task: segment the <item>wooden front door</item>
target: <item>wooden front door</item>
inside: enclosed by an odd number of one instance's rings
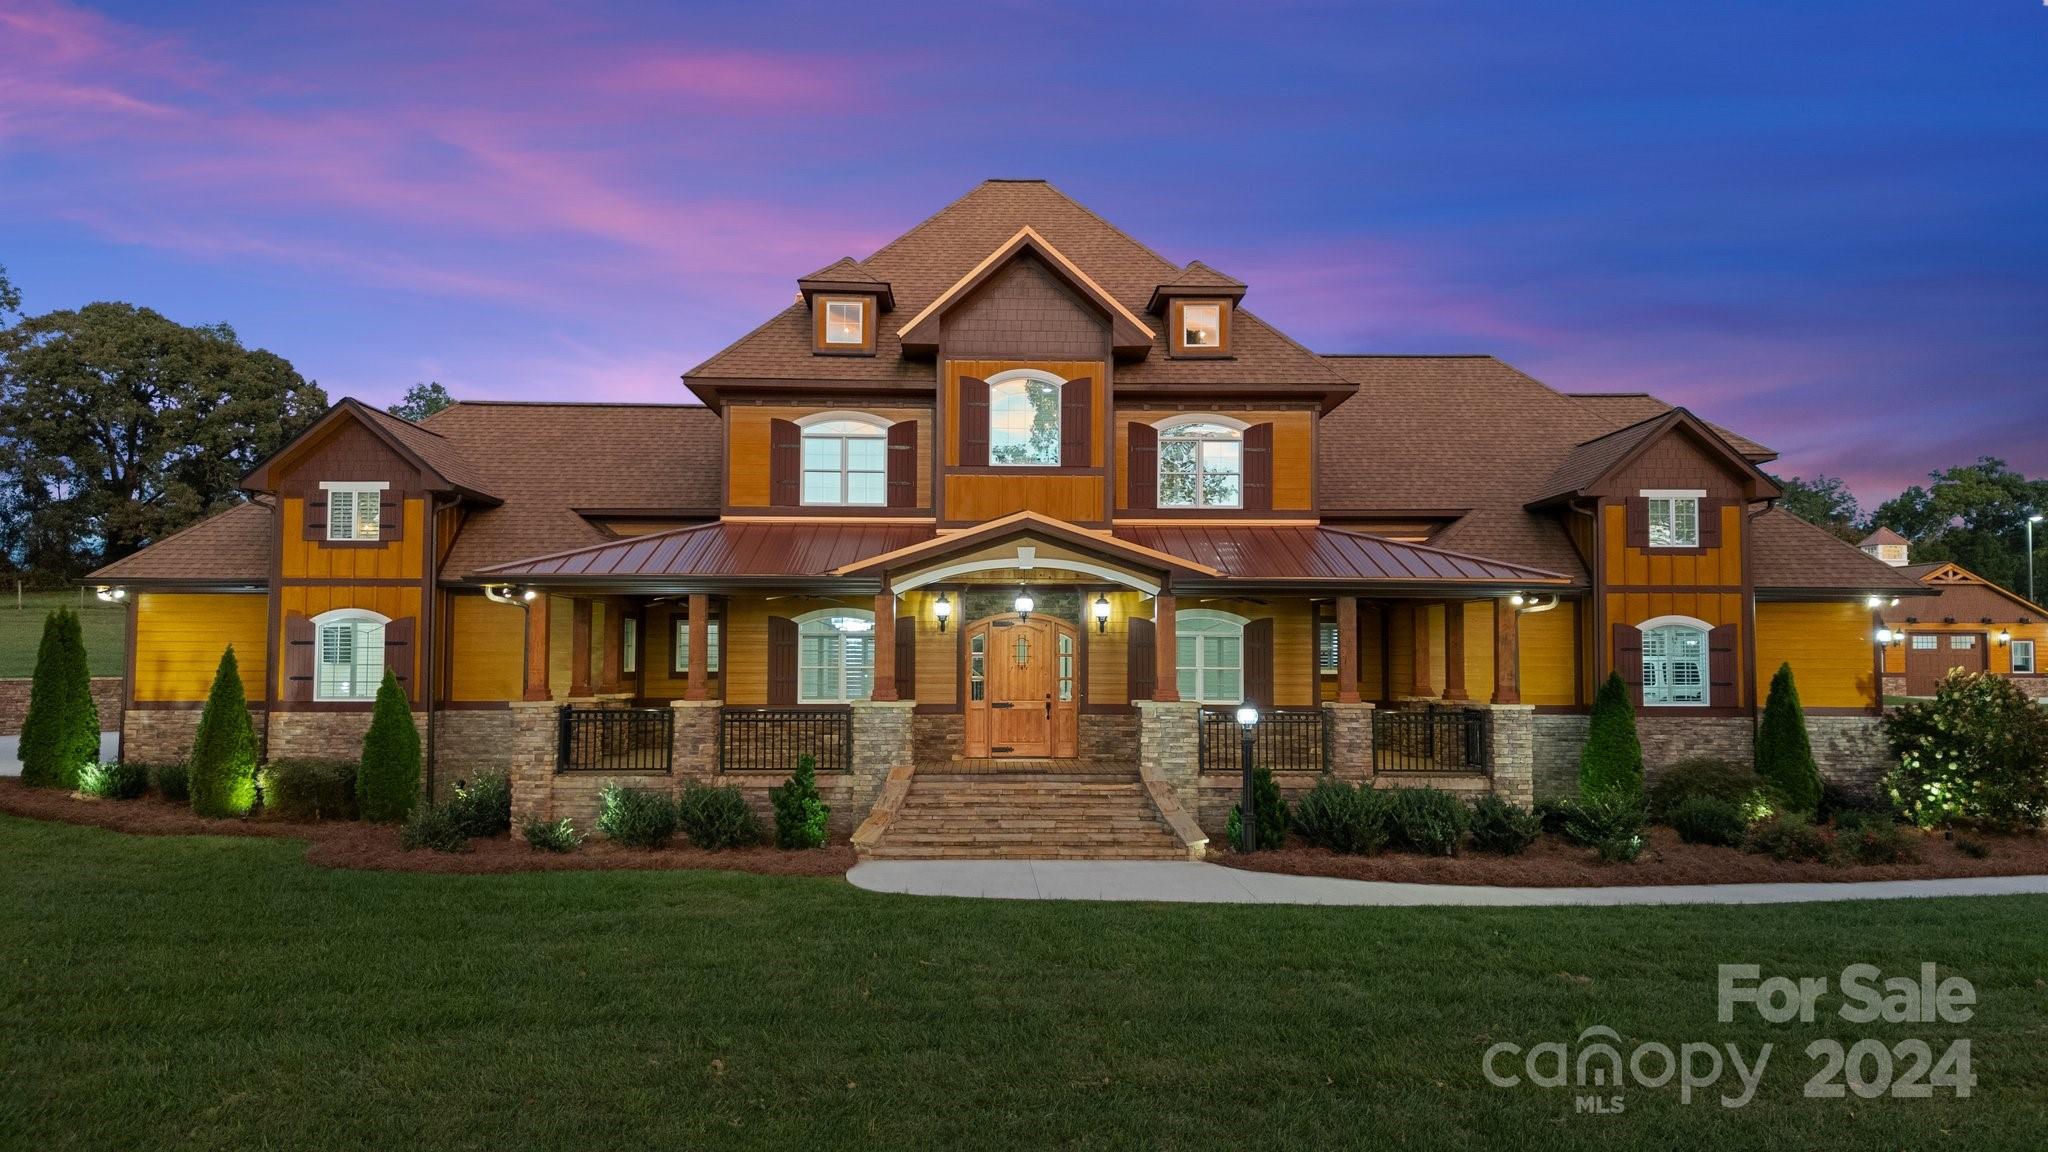
[[[967,631],[965,754],[969,757],[1071,757],[1076,754],[1079,683],[1079,645],[1074,625],[1040,616],[1026,620],[1007,614],[970,624]]]
[[[1942,678],[1953,668],[1962,668],[1971,672],[1983,671],[1987,666],[1986,637],[1980,633],[1946,632],[1937,633],[1915,632],[1907,636],[1905,661],[1908,695],[1933,696]]]

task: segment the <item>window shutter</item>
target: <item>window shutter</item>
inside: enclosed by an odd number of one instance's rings
[[[377,494],[379,501],[379,539],[383,541],[403,540],[404,519],[402,495],[394,493],[387,489]]]
[[[1706,702],[1712,706],[1731,706],[1736,703],[1737,647],[1737,626],[1724,625],[1711,629],[1708,638],[1709,659],[1708,664],[1709,696]]]
[[[1157,509],[1158,475],[1158,436],[1156,428],[1149,424],[1133,422],[1128,425],[1128,472],[1129,508],[1133,511],[1151,511]]]
[[[1711,498],[1702,498],[1698,505],[1698,535],[1699,543],[1702,548],[1719,548],[1722,544],[1722,522],[1721,509],[1724,502]]]
[[[1242,696],[1244,701],[1264,707],[1272,708],[1274,701],[1274,620],[1269,617],[1248,622],[1243,629],[1243,677]]]
[[[895,681],[898,700],[914,700],[916,695],[915,656],[915,639],[916,619],[906,616],[896,619],[895,652]]]
[[[887,431],[887,505],[891,508],[907,509],[916,507],[916,484],[918,468],[918,426],[915,418],[891,424]]]
[[[1624,624],[1614,624],[1612,630],[1612,654],[1614,670],[1628,687],[1632,703],[1641,706],[1643,670],[1642,639],[1640,629]]]
[[[769,468],[770,476],[770,505],[777,507],[794,507],[801,504],[801,429],[793,422],[775,418],[770,424]]]
[[[1643,497],[1630,497],[1625,500],[1625,545],[1630,548],[1645,549],[1649,547],[1648,499]]]
[[[1092,442],[1092,379],[1085,378],[1066,381],[1062,386],[1061,399],[1061,466],[1068,468],[1088,467],[1091,463],[1090,450]]]
[[[1156,680],[1156,626],[1152,620],[1134,617],[1128,621],[1129,631],[1127,647],[1127,695],[1130,700],[1145,700],[1153,697]]]
[[[302,539],[312,541],[321,541],[327,539],[328,503],[327,493],[323,490],[318,495],[308,496],[304,502],[304,518]]]
[[[798,626],[792,619],[771,616],[768,621],[768,702],[772,705],[794,705],[798,698]]]
[[[959,383],[959,396],[961,411],[959,421],[960,437],[959,458],[961,467],[983,467],[989,465],[989,386],[985,380],[971,377],[962,377]]]
[[[1247,428],[1243,434],[1243,507],[1248,511],[1268,512],[1272,510],[1273,463],[1273,424],[1263,423]]]
[[[396,678],[409,697],[416,697],[412,680],[414,650],[415,618],[407,617],[391,620],[384,625],[384,665]]]
[[[316,628],[309,618],[296,612],[286,615],[285,628],[284,680],[281,692],[285,701],[311,701],[314,697],[314,681],[316,658]]]

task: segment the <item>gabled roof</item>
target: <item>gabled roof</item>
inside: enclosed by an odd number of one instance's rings
[[[1166,301],[1172,297],[1195,295],[1240,298],[1246,293],[1246,284],[1197,260],[1191,262],[1177,274],[1155,286],[1147,305],[1147,311],[1157,313],[1163,311]]]
[[[1120,353],[1134,352],[1141,355],[1149,351],[1158,334],[1027,224],[973,267],[896,331],[905,351],[935,352],[939,342],[938,318],[1012,260],[1028,251],[1038,256],[1067,286],[1110,319],[1112,347]]]
[[[1751,568],[1759,593],[1813,593],[1843,595],[1885,594],[1891,596],[1925,595],[1928,589],[1900,569],[1883,563],[1831,533],[1775,505],[1750,517]]]
[[[166,537],[129,556],[104,566],[86,578],[100,582],[177,583],[216,585],[267,585],[273,560],[274,510],[266,497],[228,508]]]
[[[1647,392],[1611,393],[1573,393],[1565,394],[1619,426],[1630,425],[1668,411],[1674,406]],[[1708,422],[1708,426],[1756,464],[1766,463],[1777,458],[1778,452],[1716,423]]]
[[[863,575],[920,563],[1022,536],[1044,537],[1152,570],[1194,576],[1217,576],[1217,568],[1105,533],[1092,531],[1029,510],[1014,513],[963,531],[948,534],[844,565],[836,571],[840,575]]]
[[[877,295],[880,311],[887,312],[894,308],[894,299],[891,285],[873,275],[849,257],[841,259],[828,266],[798,280],[800,295],[807,304],[817,292],[871,293]]]
[[[498,498],[488,490],[481,474],[460,449],[435,432],[357,401],[351,397],[343,397],[301,434],[258,465],[241,484],[250,491],[267,492],[274,490],[276,466],[290,458],[299,447],[321,438],[341,420],[355,420],[421,472],[436,491],[452,492],[479,503],[495,503]]]
[[[1881,526],[1860,542],[1859,547],[1870,547],[1886,545],[1909,545],[1910,541],[1906,537],[1887,527]]]
[[[1540,494],[1528,502],[1534,507],[1573,497],[1585,496],[1659,440],[1675,432],[1689,432],[1698,443],[1723,459],[1725,463],[1743,477],[1749,499],[1771,498],[1781,494],[1775,482],[1710,427],[1681,406],[1576,446],[1540,487]]]
[[[1903,573],[1909,572],[1921,583],[1940,592],[1940,610],[1961,620],[2004,619],[2011,608],[2016,607],[2031,618],[2048,619],[2047,610],[1953,562],[1944,561],[1895,569]]]

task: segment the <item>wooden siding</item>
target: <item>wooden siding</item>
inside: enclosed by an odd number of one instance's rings
[[[455,594],[449,597],[449,665],[447,672],[447,698],[457,702],[519,700],[523,691],[525,612],[520,606],[494,603],[479,594]]]
[[[1739,589],[1742,584],[1743,507],[1738,503],[1721,506],[1722,547],[1678,555],[1668,550],[1631,548],[1626,545],[1626,510],[1618,503],[1601,508],[1604,545],[1605,576],[1609,586],[1639,587],[1646,586],[1725,587]]]
[[[1575,649],[1578,643],[1578,603],[1566,600],[1547,612],[1522,614],[1519,626],[1520,694],[1523,703],[1544,706],[1571,706],[1580,702],[1574,679],[1578,666]],[[1473,640],[1468,631],[1468,647]]]
[[[1004,476],[954,473],[947,476],[945,488],[945,514],[948,521],[986,521],[1027,510],[1070,522],[1093,523],[1102,520],[1103,477],[1093,474],[1039,473]]]
[[[1273,463],[1273,511],[1307,511],[1314,508],[1314,412],[1303,409],[1251,409],[1227,405],[1204,409],[1192,405],[1174,408],[1151,407],[1143,408],[1118,407],[1113,448],[1117,462],[1116,509],[1121,512],[1129,509],[1129,428],[1132,423],[1152,423],[1173,415],[1212,412],[1251,424],[1266,423],[1274,424]],[[1220,510],[1222,515],[1233,515],[1235,510]]]
[[[764,508],[771,505],[769,463],[770,423],[777,419],[793,421],[823,411],[859,411],[892,422],[915,420],[918,425],[918,461],[917,506],[928,509],[933,505],[933,413],[929,407],[877,407],[846,400],[793,405],[727,404],[724,420],[727,440],[727,505],[736,508]],[[610,529],[622,535],[630,534],[615,523]]]
[[[355,579],[359,580],[418,579],[422,577],[425,501],[414,496],[403,500],[404,529],[402,539],[374,545],[331,546],[323,540],[304,539],[305,500],[287,496],[282,502],[281,573],[285,579]]]
[[[1026,509],[1072,522],[1099,523],[1108,519],[1106,483],[1109,396],[1107,363],[1101,361],[951,360],[945,361],[940,410],[945,414],[942,441],[944,520],[951,522],[988,520]],[[960,472],[959,381],[963,375],[981,378],[1016,369],[1035,369],[1064,380],[1089,378],[1094,381],[1090,402],[1092,421],[1088,470],[1037,468],[1008,468],[997,465]]]
[[[1109,355],[1109,327],[1104,317],[1055,278],[1036,256],[1025,253],[995,272],[966,296],[952,304],[941,316],[941,353],[945,358],[1042,356],[1081,360],[1105,360]]]
[[[253,701],[268,699],[265,634],[268,597],[261,594],[183,594],[143,592],[136,593],[132,699],[150,702],[204,702],[225,648],[233,645],[246,696]],[[102,717],[110,723],[118,717]]]
[[[1106,630],[1097,633],[1092,615],[1092,598],[1087,598],[1084,607],[1086,635],[1083,639],[1088,659],[1088,682],[1086,688],[1086,702],[1094,706],[1121,705],[1128,702],[1129,671],[1128,666],[1130,623],[1133,618],[1151,620],[1152,600],[1129,588],[1102,591],[1111,604],[1111,613]]]
[[[768,704],[767,620],[772,616],[792,618],[824,608],[853,608],[872,611],[872,597],[827,598],[800,596],[784,596],[771,600],[764,594],[731,597],[725,602],[725,663],[723,667],[724,698],[728,704],[758,706]]]
[[[351,608],[367,610],[393,620],[420,617],[421,589],[418,585],[333,585],[285,584],[279,592],[281,622],[294,614],[313,617],[329,611]],[[416,642],[412,647],[414,665],[407,671],[409,684],[418,684],[418,657],[425,645]],[[283,650],[284,635],[276,637],[279,652]]]
[[[687,604],[664,604],[647,608],[642,614],[642,626],[646,631],[643,641],[640,674],[641,694],[651,700],[670,700],[682,698],[687,690],[687,673],[675,672],[675,633],[677,620],[687,620]],[[720,655],[720,672],[707,674],[708,698],[723,699],[725,660],[731,648],[741,638],[727,633],[723,613],[730,610],[716,597],[711,603],[713,618],[721,623],[720,643],[728,650]],[[754,639],[757,644],[766,644],[764,633]],[[765,671],[762,692],[765,699]]]
[[[1986,636],[1989,671],[2003,675],[2011,675],[2011,648],[1998,643],[1996,637],[2001,630],[2009,631],[2014,640],[2031,640],[2035,641],[2037,669],[2048,659],[2048,624],[2041,621],[2025,624],[1998,622],[1988,625],[1982,623],[1981,618],[1959,619],[1955,624],[1948,624],[1939,619],[1929,621],[1924,615],[1918,623],[1906,623],[1904,614],[1908,606],[1925,612],[1926,606],[1907,600],[1898,608],[1885,610],[1886,626],[1907,633],[1976,633]],[[1902,643],[1887,647],[1885,654],[1886,675],[1905,676],[1906,645]],[[1869,613],[1864,610],[1864,644],[1871,644],[1877,624],[1871,622]]]
[[[1802,705],[1808,708],[1870,708],[1876,705],[1875,663],[1872,636],[1874,627],[1869,609],[1858,602],[1767,602],[1756,605],[1756,680],[1760,704],[1771,679],[1783,663],[1791,664]]]
[[[898,599],[897,619],[915,621],[914,662],[915,679],[913,697],[920,704],[957,704],[960,621],[952,622],[944,633],[939,631],[931,608],[938,595],[925,589],[902,594]],[[955,610],[959,609],[959,598],[956,594],[952,599]]]

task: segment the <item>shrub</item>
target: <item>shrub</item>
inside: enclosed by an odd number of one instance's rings
[[[1289,808],[1270,769],[1262,765],[1255,765],[1253,773],[1253,794],[1256,806],[1258,842],[1259,850],[1275,850],[1284,845],[1290,819]],[[1242,851],[1241,804],[1232,807],[1226,823],[1226,834],[1233,849]]]
[[[1392,789],[1390,821],[1395,841],[1404,848],[1428,855],[1455,856],[1467,827],[1471,811],[1457,796],[1439,789],[1422,787]]]
[[[1366,786],[1360,787],[1334,777],[1325,776],[1293,806],[1293,829],[1307,842],[1340,853],[1372,855],[1384,849],[1390,837],[1388,825],[1391,794]]]
[[[1827,861],[1831,855],[1830,845],[1817,829],[1801,814],[1787,812],[1766,818],[1751,827],[1745,845],[1746,851],[1770,856],[1778,861]]]
[[[1841,814],[1836,824],[1836,848],[1857,863],[1871,865],[1916,862],[1919,858],[1918,849],[1912,837],[1891,817],[1880,813],[1851,811]]]
[[[1633,801],[1641,797],[1643,759],[1628,688],[1615,672],[1598,690],[1590,718],[1588,741],[1580,754],[1580,791],[1583,798],[1616,797]]]
[[[288,821],[353,820],[357,813],[357,763],[348,760],[288,758],[270,762],[261,773],[264,811]]]
[[[423,848],[446,853],[469,852],[468,838],[459,815],[450,804],[434,805],[430,804],[417,807],[404,824],[401,833],[401,846],[408,851]]]
[[[1638,834],[1630,834],[1610,837],[1597,842],[1594,846],[1598,859],[1604,863],[1625,863],[1632,862],[1638,858],[1644,845],[1643,838]]]
[[[665,847],[675,834],[678,820],[677,807],[667,794],[607,784],[599,795],[598,830],[611,841],[632,847],[652,849]]]
[[[189,800],[189,784],[188,765],[184,760],[150,766],[147,770],[158,793],[167,800],[183,802]]]
[[[530,818],[522,826],[522,836],[531,847],[537,850],[560,853],[569,852],[580,846],[585,837],[575,830],[570,820],[566,818],[551,822]]]
[[[508,777],[503,773],[482,773],[472,782],[457,782],[453,796],[443,804],[469,837],[491,837],[507,832],[511,826],[511,797]]]
[[[421,742],[411,715],[409,703],[393,672],[387,668],[375,700],[371,724],[363,739],[361,763],[357,778],[357,798],[361,819],[374,822],[404,821],[419,802],[421,775]]]
[[[1643,810],[1637,800],[1608,797],[1582,800],[1567,809],[1562,822],[1561,834],[1570,842],[1581,847],[1596,847],[1606,842],[1639,838],[1644,822]]]
[[[46,617],[31,684],[29,705],[21,728],[18,749],[23,784],[35,787],[78,788],[82,770],[98,763],[100,740],[99,716],[90,689],[90,678],[80,621],[72,611],[61,608]]]
[[[1885,779],[1885,792],[1903,815],[1922,828],[1960,821],[2001,830],[2037,827],[2048,813],[2048,715],[2004,676],[1956,671],[1943,678],[1932,701],[1909,704],[1887,715],[1883,725],[1898,763]]]
[[[104,799],[128,800],[142,796],[148,789],[147,769],[144,765],[129,763],[93,763],[83,767],[79,774],[78,791],[86,795]]]
[[[677,823],[693,844],[704,849],[720,849],[756,844],[763,838],[760,823],[737,786],[713,787],[692,782],[686,786],[676,805]]]
[[[1739,847],[1744,843],[1749,825],[1740,806],[1736,801],[1709,795],[1691,795],[1682,800],[1669,812],[1668,821],[1683,842],[1688,844]]]
[[[1518,855],[1535,841],[1543,830],[1542,820],[1532,811],[1493,795],[1482,796],[1473,804],[1470,816],[1470,829],[1474,845],[1479,851],[1503,855]]]
[[[1757,776],[1781,798],[1787,810],[1808,814],[1814,813],[1819,807],[1823,786],[1812,751],[1792,671],[1787,661],[1773,676],[1756,739],[1754,757]]]
[[[1823,780],[1820,804],[1815,816],[1815,823],[1834,823],[1843,818],[1881,817],[1887,822],[1895,822],[1900,813],[1884,795],[1853,791],[1832,781]]]
[[[1675,762],[1663,771],[1646,789],[1646,808],[1651,819],[1666,822],[1684,800],[1694,797],[1707,797],[1727,801],[1739,807],[1751,801],[1764,784],[1751,766],[1718,758],[1698,757]]]
[[[1533,812],[1540,822],[1544,833],[1563,835],[1569,821],[1580,805],[1574,797],[1548,797],[1536,801]]]
[[[775,841],[778,847],[786,849],[807,849],[824,846],[830,809],[822,800],[817,789],[815,777],[815,756],[806,753],[799,756],[796,770],[788,782],[770,790],[770,798],[774,813]]]
[[[242,816],[248,812],[255,799],[256,740],[233,647],[225,648],[198,726],[188,772],[188,790],[192,811],[204,817]]]

